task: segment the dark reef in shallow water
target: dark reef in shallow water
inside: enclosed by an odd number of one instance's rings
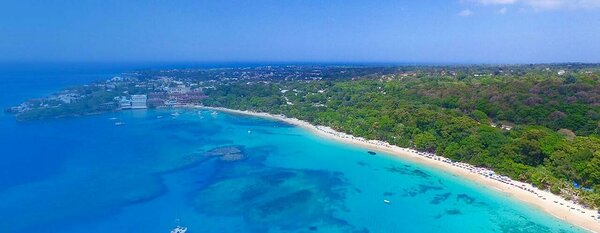
[[[426,173],[421,170],[417,169],[410,169],[409,170],[410,166],[398,167],[400,166],[391,166],[385,169],[390,172],[395,173],[403,175],[414,176],[420,177],[424,179],[426,179],[430,177],[430,175]]]
[[[225,154],[235,154],[243,151],[249,155],[244,160],[233,163],[221,163],[218,170],[208,183],[191,195],[190,201],[197,211],[208,216],[221,216],[238,217],[244,220],[245,228],[251,232],[265,232],[269,229],[280,229],[286,231],[315,231],[323,229],[335,229],[340,232],[369,232],[365,229],[360,229],[335,216],[335,211],[345,210],[344,202],[348,186],[343,177],[344,173],[311,170],[270,167],[263,164],[264,157],[268,155],[268,148],[251,148],[247,150],[233,147],[220,147],[207,152],[207,156],[221,156]]]
[[[396,194],[393,192],[385,192],[384,191],[383,196],[393,196]]]
[[[418,186],[408,190],[405,190],[405,194],[404,192],[403,196],[408,196],[413,197],[419,195],[424,194],[430,191],[436,191],[443,190],[443,187],[437,186],[428,185],[420,184]]]
[[[467,204],[471,204],[475,202],[475,199],[472,197],[466,194],[458,194],[456,198],[458,202],[459,201],[462,201]]]
[[[446,201],[451,195],[451,193],[447,192],[449,193],[440,194],[436,195],[433,200],[430,201],[431,204],[436,204],[436,205],[441,203],[442,202]]]
[[[446,210],[445,213],[449,215],[459,215],[463,213],[460,210],[456,209],[449,209],[451,210]]]
[[[243,152],[243,147],[241,146],[223,146],[225,147],[220,147],[214,148],[205,153],[206,158],[207,157],[218,157],[220,160],[225,161],[237,161],[245,158],[245,156]]]
[[[546,226],[541,225],[532,221],[521,215],[516,215],[513,222],[509,222],[503,221],[498,224],[500,228],[500,232],[512,232],[529,233],[550,232],[563,233],[567,233],[572,232],[562,229],[552,229]],[[516,221],[519,224],[515,224]]]

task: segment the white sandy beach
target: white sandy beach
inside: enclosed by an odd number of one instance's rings
[[[538,189],[529,184],[512,180],[507,177],[494,174],[493,171],[481,168],[474,167],[463,163],[453,162],[448,159],[428,153],[419,152],[412,149],[397,147],[381,141],[372,140],[368,140],[336,131],[328,127],[320,126],[316,126],[304,121],[279,115],[246,111],[242,111],[223,108],[205,107],[197,107],[202,108],[231,113],[249,115],[278,120],[286,122],[306,129],[322,137],[366,148],[371,150],[383,152],[406,159],[418,162],[466,178],[484,186],[493,189],[524,202],[534,206],[560,219],[593,232],[600,233],[600,220],[596,218],[598,214],[597,210],[588,209],[580,205],[576,204],[550,192]]]

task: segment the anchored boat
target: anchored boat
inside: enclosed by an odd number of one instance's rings
[[[175,227],[173,230],[172,229],[170,233],[186,233],[187,231],[187,227],[184,227],[179,226]]]

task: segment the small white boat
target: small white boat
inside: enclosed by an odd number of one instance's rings
[[[120,126],[126,124],[123,122],[115,122],[116,127],[117,126]]]
[[[162,117],[164,116],[160,115],[155,118],[159,119],[164,118]]]
[[[179,226],[175,227],[175,228],[171,230],[171,233],[186,233],[187,231],[187,227],[184,227]]]
[[[389,200],[385,199],[382,201],[386,204],[390,204],[391,202]]]
[[[113,117],[109,118],[109,120],[117,120],[117,118],[116,117]]]
[[[172,113],[171,115],[176,117],[177,116],[181,115],[180,114],[179,112],[174,112],[176,113]]]

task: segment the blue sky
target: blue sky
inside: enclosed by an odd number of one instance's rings
[[[137,62],[153,61],[186,62],[387,62],[432,63],[529,63],[552,62],[600,62],[600,0],[451,0],[387,1],[315,0],[231,1],[227,0],[203,1],[167,0],[125,1],[55,1],[3,0],[0,9],[0,61],[75,61],[92,62],[96,61]]]

